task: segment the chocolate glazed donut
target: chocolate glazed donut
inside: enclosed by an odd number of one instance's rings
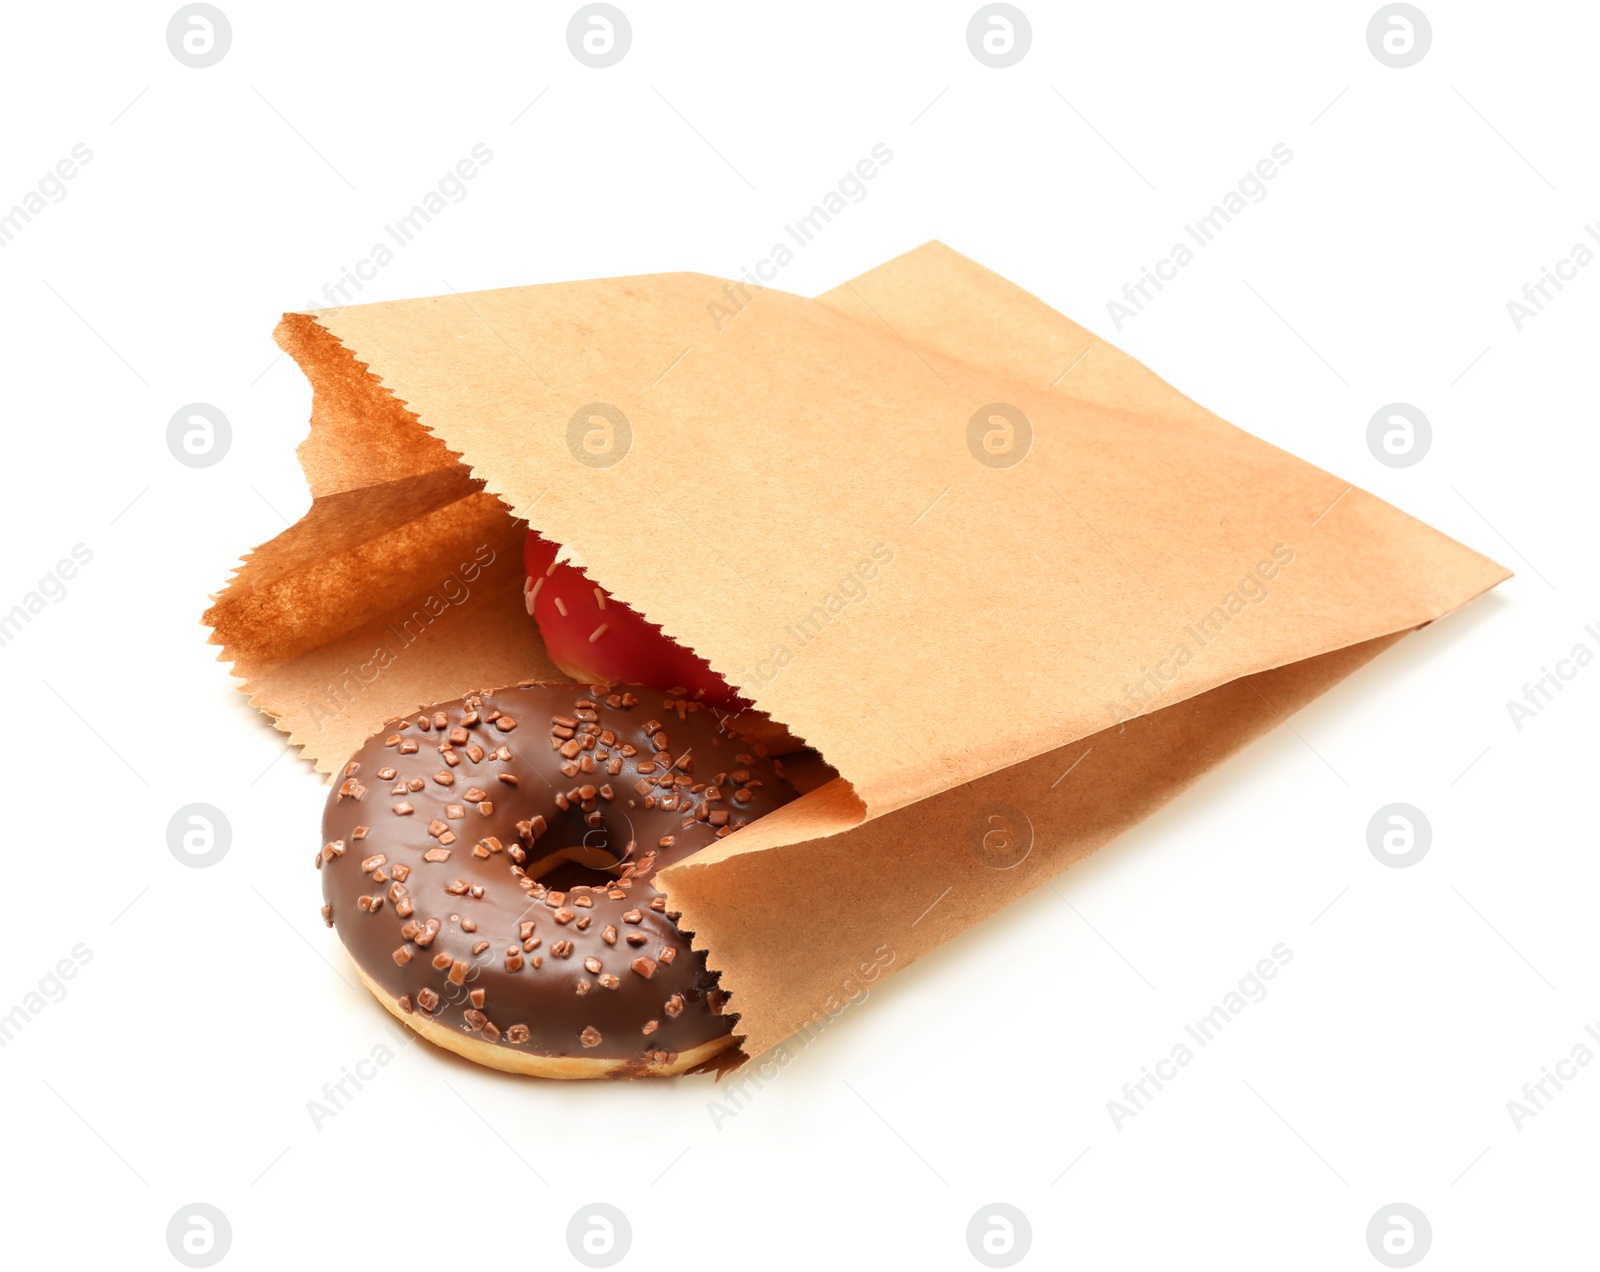
[[[667,694],[656,719],[633,690],[524,682],[513,688],[475,694],[391,721],[347,763],[327,803],[317,864],[323,875],[324,920],[338,931],[367,987],[402,1021],[428,1039],[475,1061],[507,1071],[559,1078],[665,1076],[699,1065],[731,1043],[731,1018],[723,1015],[716,981],[651,882],[653,873],[795,798],[779,767],[696,702]]]

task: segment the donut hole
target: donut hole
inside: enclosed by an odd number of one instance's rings
[[[552,874],[569,868],[579,870],[591,877],[582,881],[601,884],[614,878],[631,855],[633,840],[628,827],[613,827],[604,821],[599,826],[589,827],[575,808],[566,818],[556,815],[555,824],[528,852],[523,871],[526,877],[557,887],[549,882]]]
[[[615,883],[620,865],[610,870],[585,864],[580,861],[562,860],[547,870],[538,880],[554,891],[570,892],[583,888],[602,890]]]

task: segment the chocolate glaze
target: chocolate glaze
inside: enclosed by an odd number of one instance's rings
[[[546,1056],[614,1060],[620,1077],[729,1033],[715,980],[650,881],[654,873],[795,797],[776,765],[699,703],[646,690],[526,683],[427,708],[389,723],[348,762],[327,802],[317,863],[323,874],[324,915],[364,972],[402,1007],[492,1043]]]

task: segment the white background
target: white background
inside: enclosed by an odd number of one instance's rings
[[[11,6],[0,61],[0,208],[11,206],[80,141],[94,159],[0,254],[9,530],[0,611],[20,602],[76,543],[94,559],[0,654],[10,724],[0,1014],[18,1004],[80,942],[93,958],[0,1052],[7,1103],[0,1199],[7,1264],[169,1267],[168,1217],[197,1200],[221,1208],[233,1229],[225,1267],[573,1264],[563,1233],[578,1206],[607,1200],[630,1217],[633,1263],[973,1267],[964,1230],[978,1207],[1004,1200],[1031,1219],[1030,1267],[1368,1268],[1367,1220],[1396,1200],[1420,1207],[1434,1228],[1426,1267],[1554,1267],[1591,1263],[1599,1064],[1517,1129],[1506,1104],[1600,1024],[1595,952],[1594,667],[1518,732],[1504,705],[1600,623],[1592,559],[1597,263],[1517,332],[1505,305],[1598,222],[1594,6],[1426,3],[1434,44],[1411,69],[1380,66],[1364,37],[1375,3],[1025,5],[1034,43],[1017,67],[989,70],[967,51],[968,3],[755,5],[626,1],[634,43],[615,68],[580,66],[564,39],[572,5],[225,3],[234,43],[218,66],[195,71],[168,53],[166,5]],[[1495,594],[1406,642],[1115,846],[871,995],[720,1124],[711,1081],[561,1086],[507,1078],[396,1040],[321,921],[312,855],[324,789],[235,691],[197,619],[242,552],[300,515],[309,501],[293,452],[309,417],[308,386],[268,336],[281,311],[306,306],[478,141],[495,159],[361,299],[685,268],[733,276],[881,141],[895,158],[777,281],[811,294],[933,237],[973,257],[1116,342],[1224,417],[1377,493],[1517,571]],[[1280,141],[1294,162],[1144,313],[1117,332],[1105,305]],[[1134,1119],[1115,1128],[1106,1107],[1279,941],[1295,955],[1270,990]],[[225,461],[193,471],[167,453],[167,419],[189,401],[216,403],[234,427]],[[1417,404],[1435,430],[1423,463],[1393,471],[1366,450],[1368,417],[1392,400]],[[1434,845],[1416,867],[1387,869],[1366,848],[1368,817],[1396,799],[1425,810]],[[167,851],[167,819],[194,800],[225,810],[233,844],[215,867],[189,869]],[[338,1116],[315,1127],[306,1104],[380,1043],[397,1056]]]

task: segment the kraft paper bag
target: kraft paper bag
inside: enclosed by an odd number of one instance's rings
[[[275,335],[313,385],[312,428],[299,453],[314,500],[303,520],[253,551],[204,617],[251,700],[326,775],[386,719],[425,704],[531,677],[559,680],[522,601],[521,540],[531,525],[607,590],[696,652],[819,753],[801,799],[662,873],[659,879],[730,995],[744,1060],[776,1045],[1091,853],[1415,628],[1436,620],[1508,577],[1508,571],[1371,495],[1227,423],[1024,290],[934,242],[813,299],[690,273],[521,287],[284,315]]]

